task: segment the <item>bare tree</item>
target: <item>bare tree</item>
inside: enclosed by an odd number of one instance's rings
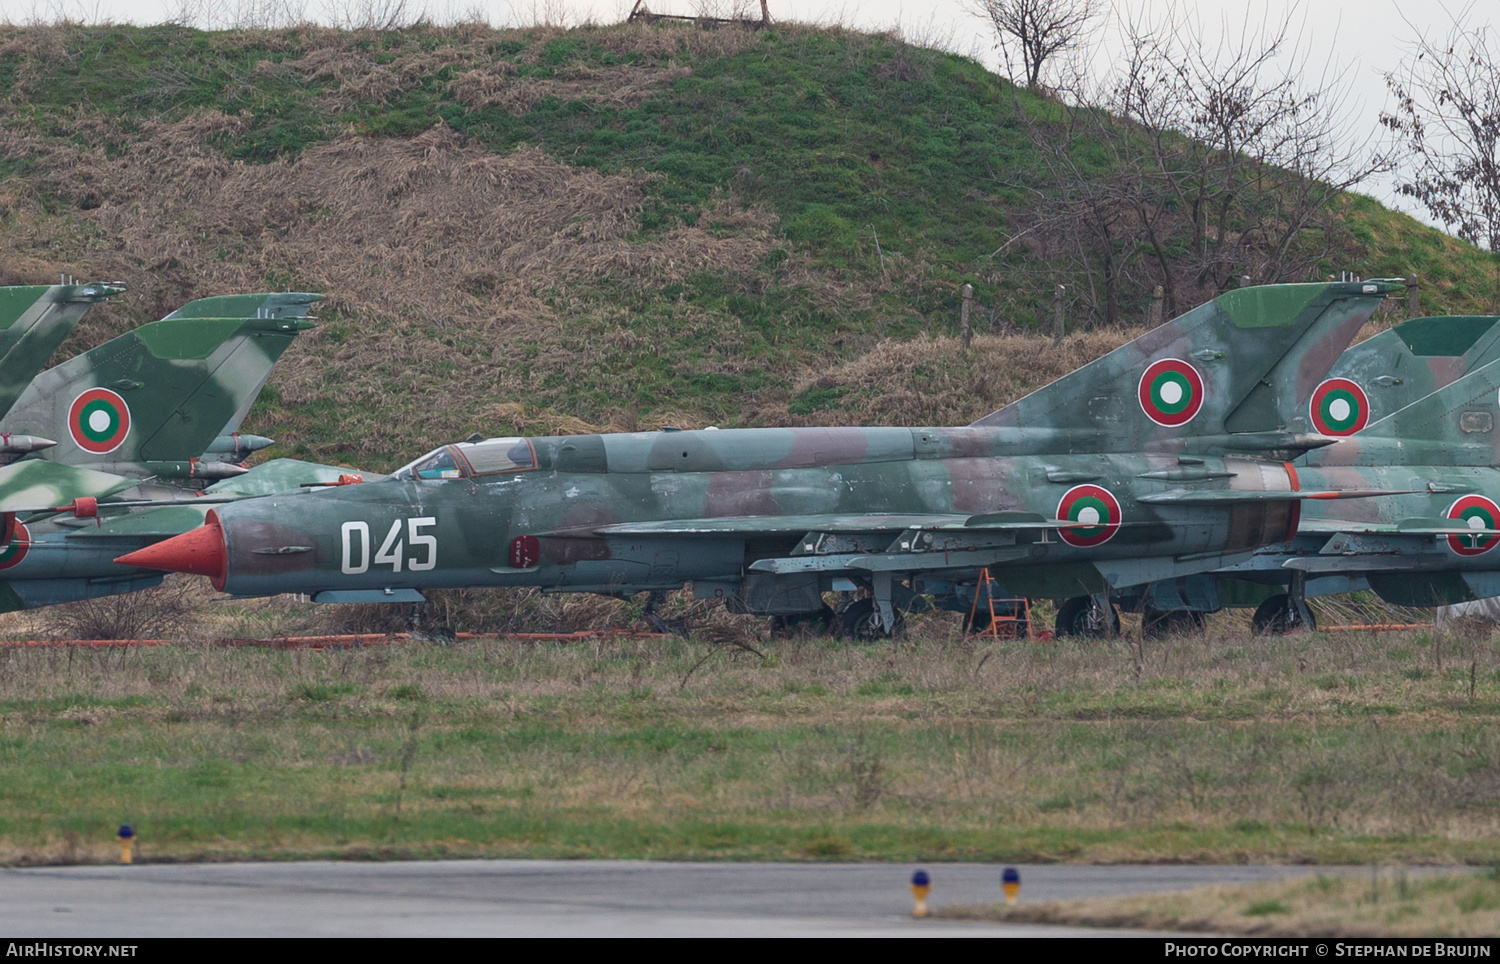
[[[1099,0],[969,0],[970,8],[978,15],[988,18],[992,24],[1008,71],[1014,76],[1014,57],[1019,54],[1027,88],[1034,90],[1039,89],[1044,68],[1058,54],[1081,47],[1086,42],[1091,24],[1099,11]]]
[[[1351,134],[1342,104],[1348,85],[1338,71],[1309,69],[1306,57],[1290,39],[1289,22],[1242,31],[1232,45],[1211,45],[1192,22],[1171,14],[1157,26],[1124,25],[1125,53],[1111,74],[1098,80],[1079,79],[1029,125],[1042,157],[1031,237],[1052,247],[1046,256],[1064,270],[1084,270],[1087,281],[1052,278],[1088,295],[1094,312],[1109,324],[1145,304],[1153,287],[1162,285],[1168,312],[1173,314],[1239,284],[1302,280],[1343,241],[1344,232],[1333,201],[1388,163]]]
[[[1400,69],[1385,76],[1387,84],[1398,103],[1394,111],[1381,114],[1381,122],[1397,135],[1406,151],[1402,164],[1404,176],[1397,186],[1400,193],[1417,200],[1431,215],[1465,240],[1500,254],[1500,53],[1487,26],[1469,28],[1464,21],[1472,14],[1472,6],[1455,17],[1446,38],[1436,42],[1423,34],[1412,45]],[[1496,259],[1497,282],[1500,286],[1500,258]]]

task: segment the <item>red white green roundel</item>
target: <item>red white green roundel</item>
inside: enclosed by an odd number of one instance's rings
[[[1500,506],[1488,498],[1477,495],[1467,495],[1455,501],[1445,514],[1448,519],[1461,522],[1473,528],[1495,529],[1500,528]],[[1448,535],[1447,539],[1449,547],[1457,554],[1464,556],[1479,555],[1495,547],[1500,536],[1488,535]]]
[[[129,431],[131,418],[127,404],[119,394],[104,388],[94,388],[80,394],[71,404],[68,417],[68,426],[72,439],[81,449],[96,454],[104,454],[113,451],[123,443]]]
[[[1095,485],[1085,484],[1073,487],[1064,494],[1058,505],[1057,518],[1090,525],[1059,529],[1059,537],[1069,545],[1085,548],[1101,545],[1111,539],[1117,532],[1121,521],[1121,508],[1116,498],[1107,490]]]
[[[17,522],[14,528],[14,534],[12,542],[0,554],[0,570],[9,569],[19,564],[28,554],[31,540],[29,530],[23,523]]]
[[[1174,427],[1186,424],[1200,411],[1204,397],[1204,384],[1201,376],[1192,365],[1181,359],[1170,358],[1160,360],[1150,365],[1142,375],[1138,388],[1139,402],[1146,415],[1153,421],[1163,426]]]
[[[1310,416],[1312,424],[1319,433],[1330,436],[1348,436],[1360,431],[1367,425],[1369,418],[1369,404],[1368,397],[1358,384],[1346,378],[1329,378],[1317,386],[1310,400]]]

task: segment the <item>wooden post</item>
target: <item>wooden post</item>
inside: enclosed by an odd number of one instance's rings
[[[1411,273],[1406,280],[1408,288],[1408,315],[1411,317],[1417,317],[1420,312],[1419,285],[1417,273]]]
[[[1065,285],[1058,284],[1055,289],[1054,300],[1054,317],[1053,340],[1054,346],[1060,346],[1063,340],[1065,324],[1065,313],[1064,301]]]
[[[973,302],[973,289],[971,284],[964,284],[962,291],[962,300],[960,330],[961,345],[966,349],[971,345],[971,329],[970,318]]]
[[[1151,328],[1156,328],[1162,324],[1164,291],[1163,286],[1158,285],[1154,287],[1148,322]]]

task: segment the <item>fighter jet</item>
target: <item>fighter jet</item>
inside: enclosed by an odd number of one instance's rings
[[[1360,514],[1308,508],[1298,534],[1291,542],[1262,548],[1250,560],[1221,570],[1133,588],[1113,594],[1116,602],[1143,615],[1143,629],[1149,634],[1200,628],[1203,614],[1225,608],[1258,607],[1252,624],[1258,632],[1282,632],[1315,626],[1304,599],[1374,588],[1386,600],[1408,605],[1434,605],[1471,599],[1485,589],[1473,559],[1460,567],[1468,574],[1437,577],[1445,588],[1438,590],[1429,578],[1398,574],[1405,570],[1446,571],[1441,554],[1418,550],[1441,535],[1430,521],[1424,537],[1413,520],[1430,507],[1417,505],[1410,498],[1367,505]],[[1414,319],[1347,349],[1325,379],[1308,396],[1305,416],[1315,431],[1334,437],[1350,437],[1500,358],[1500,316],[1445,316]],[[1340,529],[1339,517],[1385,519],[1385,526],[1406,522],[1401,537],[1369,541],[1368,531]],[[1309,455],[1295,464],[1303,472],[1349,448]],[[1391,455],[1399,466],[1412,447],[1400,445]],[[1432,431],[1442,433],[1441,419],[1433,418]]]
[[[235,430],[281,354],[301,332],[313,326],[305,311],[319,295],[247,295],[202,300],[76,357],[38,376],[0,427],[51,432],[64,440],[39,455],[0,468],[0,502],[8,528],[0,563],[0,612],[135,590],[160,583],[160,575],[125,571],[111,561],[121,551],[201,524],[207,503],[265,494],[304,483],[336,481],[342,470],[283,460],[252,469],[195,455],[219,446],[224,436],[235,446],[243,436],[221,435]],[[128,517],[100,520],[94,510],[100,497],[116,505],[171,504],[146,526]],[[252,317],[213,317],[217,310],[252,311]]]
[[[442,446],[381,481],[238,501],[209,510],[205,526],[118,558],[122,566],[204,574],[222,591],[245,596],[299,592],[324,602],[419,601],[423,589],[481,586],[526,586],[624,595],[691,585],[697,597],[723,600],[735,611],[771,615],[828,614],[823,592],[865,593],[837,616],[838,629],[852,637],[890,632],[899,614],[937,605],[968,610],[975,573],[985,567],[1014,595],[1094,599],[1110,589],[1215,569],[1292,535],[1302,501],[1361,498],[1389,491],[1365,486],[1307,488],[1287,463],[1256,456],[1304,452],[1337,440],[1286,428],[1286,413],[1300,389],[1315,386],[1380,299],[1404,286],[1380,281],[1348,285],[1277,286],[1231,293],[973,425],[961,428],[750,429],[478,440]]]
[[[81,319],[93,306],[124,291],[122,283],[95,283],[0,287],[0,416],[5,415]],[[40,435],[30,436],[0,431],[0,456],[18,457],[49,447],[52,441]]]

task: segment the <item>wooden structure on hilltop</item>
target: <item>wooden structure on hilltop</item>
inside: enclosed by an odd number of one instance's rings
[[[736,25],[756,29],[767,27],[771,24],[767,4],[769,0],[759,0],[761,15],[759,20],[739,17],[724,18],[701,16],[662,14],[654,13],[645,7],[645,0],[637,0],[627,20],[628,23],[655,23],[661,21],[677,21],[708,25]]]

